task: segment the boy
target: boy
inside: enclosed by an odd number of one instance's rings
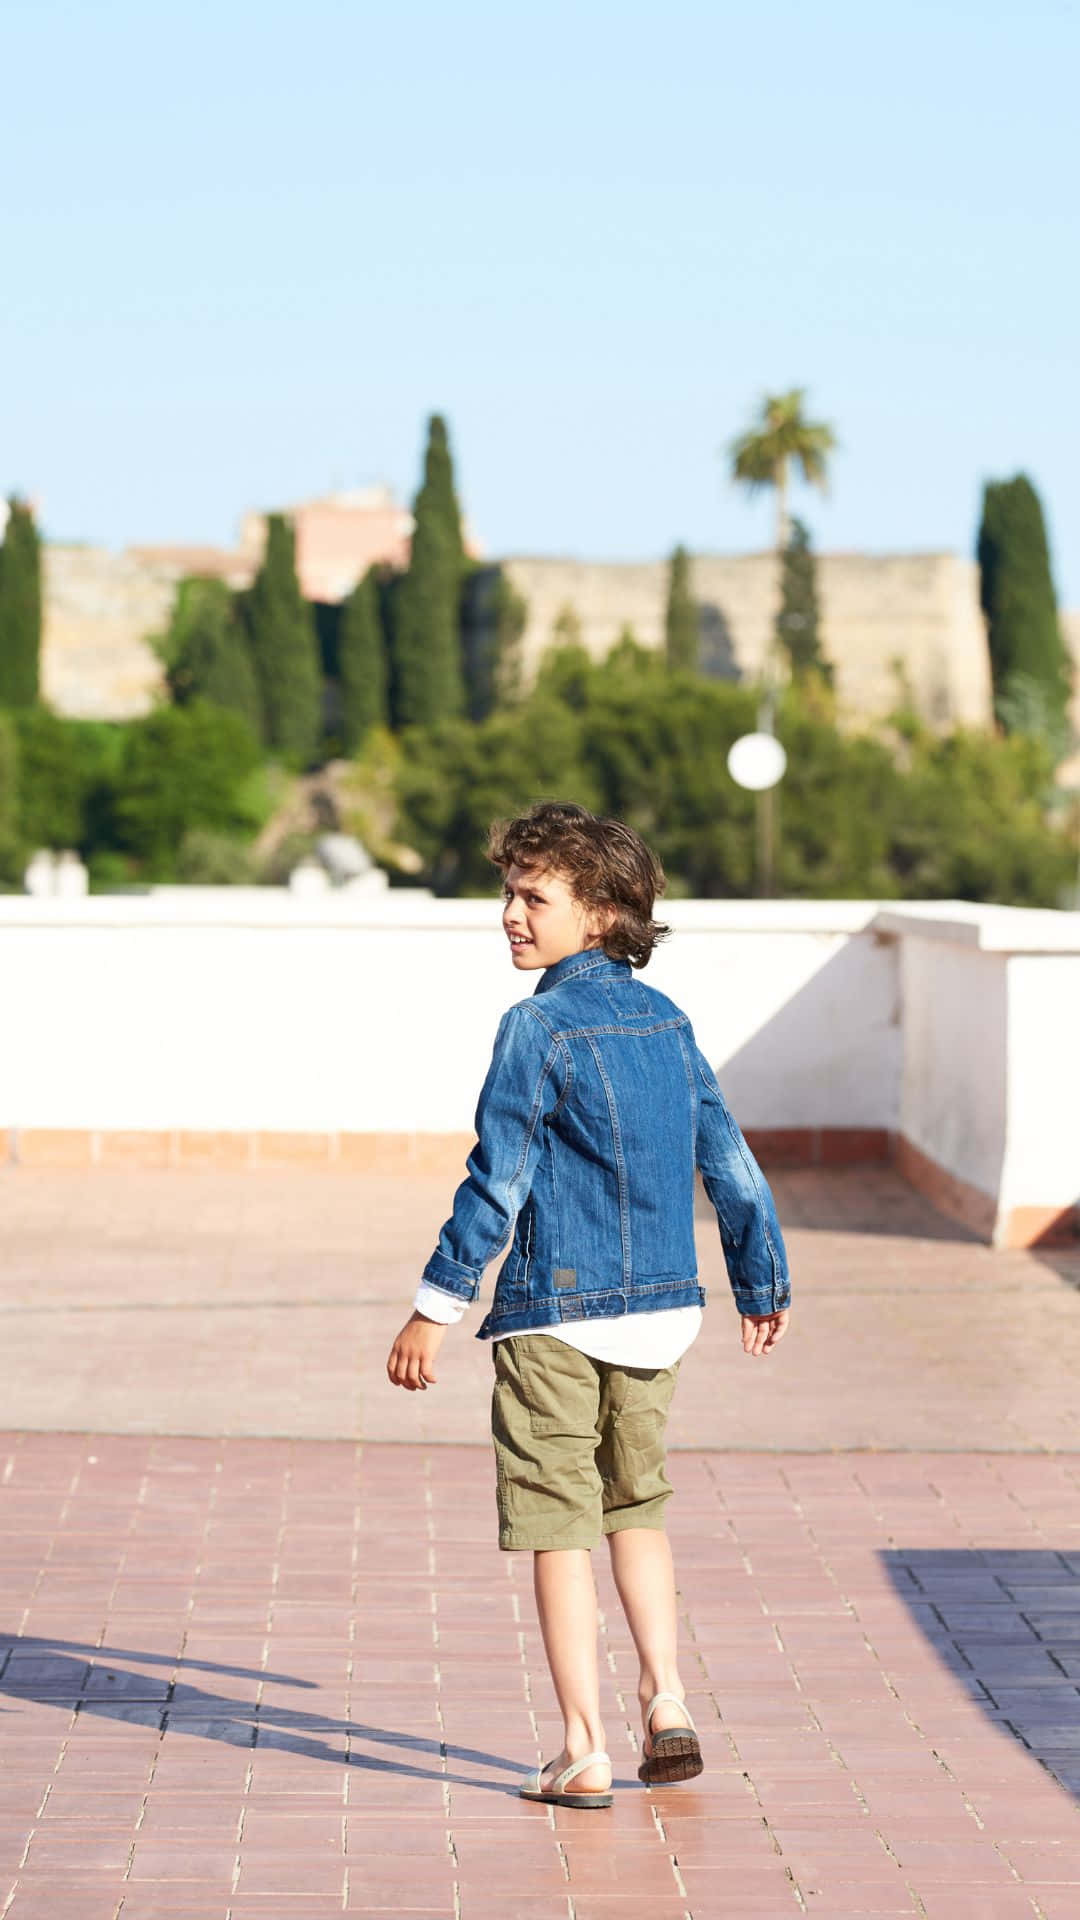
[[[676,1589],[662,1509],[671,1491],[664,1469],[664,1427],[680,1361],[699,1330],[705,1295],[697,1279],[693,1223],[696,1166],[715,1209],[747,1354],[769,1354],[786,1331],[790,1294],[785,1251],[769,1189],[729,1113],[685,1015],[670,999],[634,979],[667,929],[651,917],[665,878],[658,862],[632,829],[571,804],[539,803],[520,818],[491,828],[489,855],[504,874],[503,923],[515,971],[543,971],[532,995],[511,1007],[501,1022],[476,1113],[476,1145],[387,1366],[393,1384],[420,1391],[437,1381],[434,1363],[447,1328],[477,1295],[484,1268],[514,1231],[479,1338],[491,1338],[495,1377],[492,1406],[500,1548],[534,1552],[534,1586],[544,1645],[565,1727],[564,1750],[521,1784],[525,1798],[588,1808],[612,1805],[611,1772],[600,1715],[591,1548],[606,1534],[619,1597],[639,1656],[645,1784],[691,1778],[702,1770],[700,1747],[678,1674]]]

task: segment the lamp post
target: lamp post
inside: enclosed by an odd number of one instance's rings
[[[728,771],[737,785],[756,794],[756,856],[755,891],[760,898],[772,896],[775,863],[776,817],[774,791],[786,769],[787,757],[783,746],[775,736],[775,690],[767,683],[758,710],[757,731],[739,737],[732,745],[727,758]]]

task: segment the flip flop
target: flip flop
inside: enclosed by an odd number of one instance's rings
[[[519,1789],[519,1795],[527,1799],[560,1806],[574,1806],[588,1808],[603,1808],[613,1805],[613,1793],[609,1790],[602,1792],[565,1792],[567,1784],[591,1766],[599,1764],[610,1765],[609,1756],[603,1752],[592,1752],[566,1768],[557,1776],[549,1789],[542,1789],[540,1783],[544,1769],[543,1765],[525,1778]]]
[[[652,1750],[638,1768],[638,1778],[646,1785],[683,1781],[700,1775],[704,1766],[697,1730],[684,1701],[669,1692],[659,1692],[650,1702],[645,1718],[645,1724],[651,1738]],[[688,1724],[684,1726],[661,1730],[653,1735],[651,1731],[652,1715],[659,1702],[665,1700],[673,1703],[681,1709]]]

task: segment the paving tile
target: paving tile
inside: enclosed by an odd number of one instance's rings
[[[133,1825],[125,1823],[110,1830],[98,1822],[92,1827],[85,1825],[74,1828],[36,1826],[27,1848],[25,1868],[36,1875],[87,1875],[90,1870],[120,1875],[126,1870],[134,1839]]]
[[[62,1888],[51,1875],[41,1882],[20,1876],[15,1885],[11,1903],[5,1909],[5,1920],[116,1920],[122,1896],[122,1885],[103,1887],[99,1882],[70,1878]],[[217,1920],[212,1912],[208,1912],[204,1920]]]
[[[1074,1837],[1055,1844],[1044,1840],[1000,1842],[1001,1851],[1024,1882],[1035,1882],[1047,1885],[1070,1885],[1080,1888],[1080,1842]],[[1080,1909],[1080,1892],[1076,1899]]]
[[[950,1886],[923,1887],[920,1897],[927,1920],[1032,1920],[1035,1912],[1030,1892],[1020,1887],[998,1889],[976,1888],[969,1891]]]
[[[0,1767],[16,1751],[18,1777],[0,1771],[0,1861],[35,1834],[10,1912],[15,1920],[118,1919],[195,1920],[256,1919],[344,1911],[509,1920],[504,1865],[513,1856],[521,1920],[577,1920],[896,1912],[970,1920],[1075,1916],[1080,1676],[1080,1455],[1051,1450],[1078,1437],[1047,1376],[1022,1423],[1001,1427],[1001,1382],[1042,1365],[1001,1306],[1001,1258],[961,1238],[938,1238],[917,1206],[905,1234],[876,1231],[870,1206],[904,1198],[876,1168],[870,1187],[786,1175],[779,1191],[813,1317],[778,1390],[763,1381],[751,1404],[718,1314],[684,1369],[673,1427],[671,1529],[679,1571],[691,1705],[703,1729],[708,1771],[698,1782],[644,1793],[636,1781],[636,1665],[603,1555],[596,1558],[605,1629],[604,1709],[619,1791],[603,1816],[526,1805],[516,1778],[560,1737],[533,1612],[529,1555],[499,1555],[492,1539],[492,1467],[483,1429],[489,1354],[462,1341],[435,1406],[406,1405],[377,1382],[383,1347],[402,1316],[364,1293],[397,1275],[410,1291],[420,1221],[438,1183],[401,1186],[280,1173],[272,1190],[222,1173],[185,1173],[184,1215],[173,1223],[174,1177],[95,1174],[56,1203],[14,1182],[13,1243],[57,1308],[45,1393],[75,1339],[112,1341],[94,1421],[123,1427],[146,1394],[167,1425],[179,1409],[206,1432],[0,1435],[0,1617],[23,1625],[12,1654],[0,1635]],[[940,1378],[904,1365],[930,1293],[979,1311],[999,1379],[980,1378],[960,1347]],[[1080,1300],[1032,1256],[1005,1256],[1011,1274],[1054,1320],[1053,1367],[1080,1357]],[[869,1289],[891,1369],[855,1367],[841,1408],[820,1357],[838,1352]],[[304,1306],[313,1217],[319,1220],[319,1293],[340,1285],[343,1307]],[[71,1265],[85,1246],[106,1247],[65,1326]],[[271,1395],[292,1435],[266,1439],[241,1431]],[[38,1362],[25,1347],[9,1371],[30,1392]],[[209,1394],[196,1375],[212,1352],[222,1363]],[[712,1238],[702,1245],[702,1274],[720,1281]],[[237,1434],[224,1440],[213,1426],[226,1399]],[[214,1279],[212,1319],[189,1291]],[[135,1839],[133,1878],[109,1863]],[[356,1350],[365,1445],[355,1442]],[[201,1259],[179,1258],[197,1219]]]

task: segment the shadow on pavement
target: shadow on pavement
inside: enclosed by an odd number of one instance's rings
[[[263,1752],[274,1749],[367,1770],[514,1794],[528,1766],[484,1751],[377,1727],[357,1719],[341,1719],[189,1685],[181,1677],[155,1678],[111,1664],[116,1660],[169,1668],[179,1675],[191,1669],[270,1686],[314,1689],[317,1683],[290,1675],[137,1650],[0,1634],[0,1693],[15,1701],[31,1701],[95,1717],[176,1732]],[[429,1756],[436,1764],[444,1759],[512,1773],[513,1781],[505,1786],[476,1774],[457,1774],[437,1764],[429,1768],[360,1750],[368,1744]]]
[[[1080,1797],[1080,1551],[1024,1550],[897,1550],[882,1555],[894,1584],[942,1662],[1003,1736],[1019,1741],[1062,1785]]]

